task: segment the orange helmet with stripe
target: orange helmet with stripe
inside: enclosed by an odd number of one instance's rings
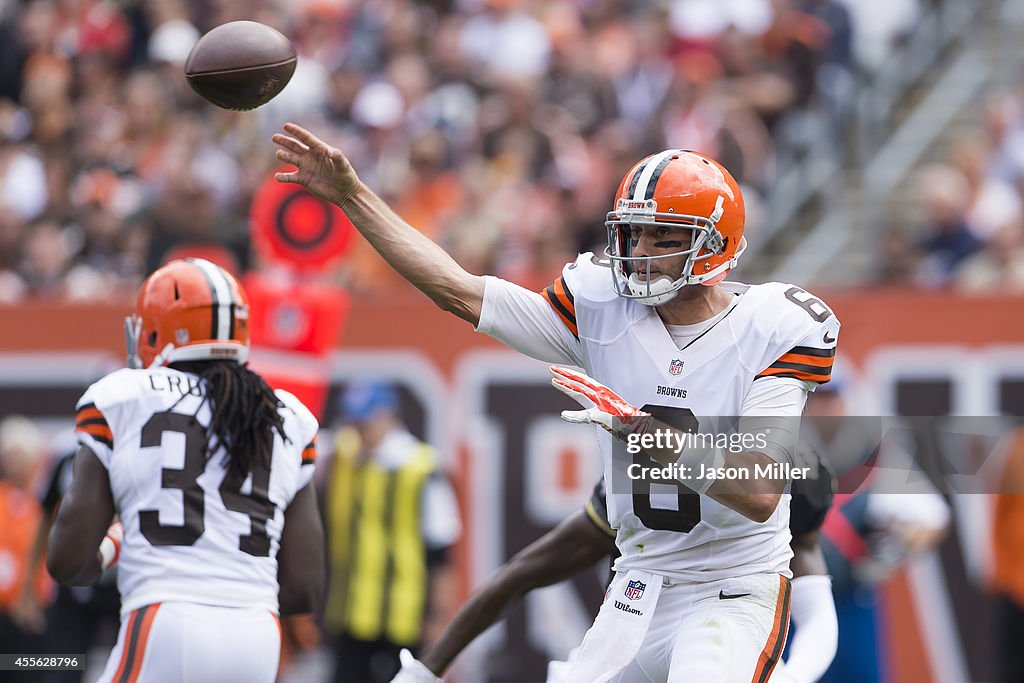
[[[129,367],[153,367],[186,360],[232,360],[243,364],[247,360],[249,349],[249,309],[246,294],[235,277],[220,267],[203,259],[191,258],[169,262],[150,275],[142,285],[138,294],[135,314],[125,319]]]
[[[692,151],[671,149],[647,157],[632,167],[622,180],[616,193],[614,209],[607,214],[608,245],[605,254],[611,260],[613,277],[618,295],[656,306],[671,300],[682,286],[694,284],[714,285],[721,281],[736,264],[746,245],[744,236],[745,210],[740,188],[729,172],[713,159]],[[689,240],[683,240],[679,251],[653,256],[634,256],[631,249],[637,245],[631,238],[632,226],[651,225],[689,231]],[[645,270],[649,272],[653,260],[686,257],[678,279],[641,277]]]

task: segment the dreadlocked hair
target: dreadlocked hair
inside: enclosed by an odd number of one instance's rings
[[[255,463],[269,468],[272,456],[273,436],[275,431],[287,442],[282,417],[278,409],[284,405],[261,376],[235,361],[213,361],[194,361],[173,363],[170,367],[198,375],[205,383],[205,401],[210,404],[211,416],[205,447],[205,456],[210,459],[221,445],[226,450],[225,465],[243,477],[248,475]]]

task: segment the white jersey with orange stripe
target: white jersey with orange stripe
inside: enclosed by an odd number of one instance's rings
[[[286,509],[294,497],[313,477],[318,421],[295,396],[278,390],[286,440],[275,434],[270,468],[256,467],[245,479],[229,471],[223,448],[207,459],[204,447],[211,414],[203,381],[196,375],[164,367],[143,370],[125,369],[114,372],[91,386],[79,401],[76,428],[80,443],[91,449],[107,469],[116,508],[126,533],[117,570],[123,613],[156,602],[179,601],[231,607],[257,607],[278,612],[277,557]]]
[[[750,285],[726,282],[719,285],[736,296],[735,303],[681,347],[653,308],[616,295],[607,263],[587,253],[565,267],[560,280],[539,295],[497,278],[487,277],[479,329],[534,358],[578,366],[636,406],[698,424],[699,432],[713,432],[723,419],[753,416],[799,417],[807,391],[829,379],[840,323],[825,303],[799,287],[781,283]],[[624,472],[635,457],[625,453],[625,444],[597,428],[608,489],[608,511],[621,555],[616,568],[654,571],[681,580],[710,580],[764,572],[788,573],[789,556],[788,504],[780,504],[768,522],[758,524],[706,496],[699,496],[677,481],[640,486]],[[771,447],[766,454],[779,460]]]

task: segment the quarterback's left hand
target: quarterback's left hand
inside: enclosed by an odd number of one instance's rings
[[[597,424],[618,438],[623,438],[629,434],[646,432],[650,427],[651,415],[637,408],[626,401],[609,388],[580,372],[559,366],[549,366],[554,376],[550,382],[555,388],[571,397],[584,406],[593,405],[584,410],[576,411],[562,411],[561,418],[569,422]]]
[[[416,659],[408,649],[402,649],[400,653],[400,660],[402,667],[396,676],[392,679],[391,683],[441,683],[441,679],[432,672],[421,662]]]

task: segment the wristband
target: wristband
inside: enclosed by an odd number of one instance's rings
[[[98,549],[102,569],[107,569],[114,565],[118,562],[123,538],[123,527],[119,522],[112,525],[108,530],[106,535],[102,541]]]

